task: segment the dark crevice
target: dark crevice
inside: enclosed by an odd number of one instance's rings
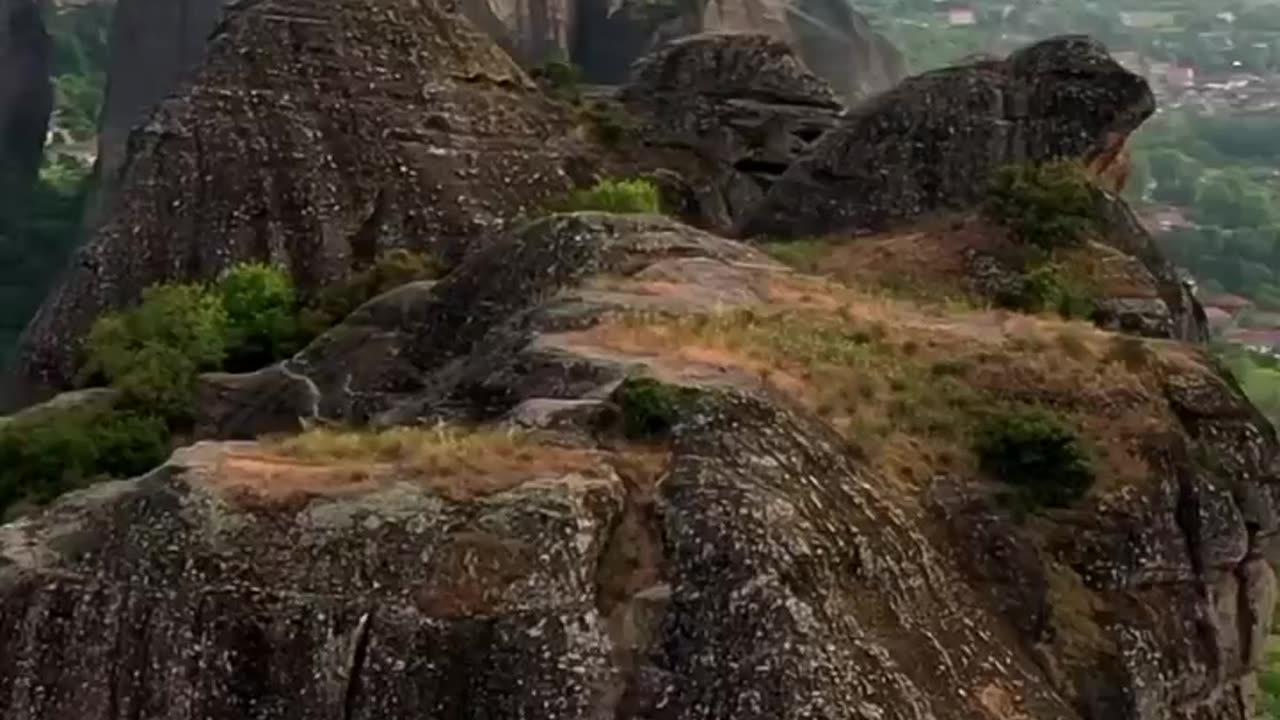
[[[355,716],[359,691],[360,680],[366,660],[369,636],[370,613],[365,613],[360,619],[354,632],[346,667],[346,684],[343,701],[343,720],[352,720]]]
[[[786,163],[749,158],[745,158],[734,163],[733,167],[738,171],[750,174],[761,174],[775,177],[779,177],[785,173],[790,166]]]

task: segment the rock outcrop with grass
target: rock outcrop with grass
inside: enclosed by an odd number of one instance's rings
[[[93,487],[0,530],[0,708],[6,717],[126,718],[139,707],[164,707],[171,717],[242,717],[249,707],[360,717],[463,712],[495,715],[984,718],[1245,718],[1276,588],[1262,551],[1276,531],[1273,433],[1199,347],[1105,332],[1083,322],[904,300],[794,271],[748,247],[655,216],[552,215],[486,247],[436,284],[407,285],[369,303],[291,360],[222,397],[237,419],[207,427],[284,434],[271,440],[198,444],[142,479]]]
[[[923,76],[856,112],[789,169],[761,202],[798,223],[790,241],[757,247],[659,215],[660,188],[643,180],[605,179],[575,193],[575,157],[651,167],[663,157],[625,142],[603,153],[496,46],[443,6],[405,0],[262,1],[236,8],[191,90],[167,103],[137,140],[120,213],[91,243],[32,331],[27,368],[65,373],[74,325],[143,294],[138,307],[96,320],[82,376],[102,375],[111,388],[60,397],[0,425],[0,556],[0,718],[22,720],[459,717],[1246,720],[1254,715],[1257,669],[1277,595],[1268,555],[1280,530],[1276,435],[1194,335],[1194,305],[1174,307],[1145,234],[1116,235],[1129,209],[1099,187],[1113,129],[1130,130],[1150,108],[1094,44],[1075,37],[1048,41],[994,63]],[[834,112],[833,93],[766,38],[690,38],[639,67],[654,93],[698,100],[668,134],[696,133],[735,100],[716,96],[697,59],[710,47],[724,88]],[[957,145],[884,110],[900,103],[978,133],[999,125],[991,106],[1018,97],[1029,111],[997,148]],[[846,172],[892,135],[911,161],[877,182],[812,172],[838,146]],[[1124,96],[1085,119],[1059,93]],[[1079,161],[1020,164],[1036,137]],[[1151,301],[1126,322],[1109,302],[1127,296]],[[244,258],[213,284],[143,286],[160,279],[203,279]],[[861,212],[884,234],[857,238],[846,221]],[[970,96],[949,95],[957,78],[988,79]],[[1013,78],[1041,78],[1008,98],[995,91]],[[868,131],[869,153],[857,156],[849,128]],[[431,257],[384,251],[406,245],[435,252]],[[925,165],[968,175],[927,175]]]
[[[446,257],[463,255],[468,246],[571,186],[571,173],[590,173],[565,111],[537,92],[521,69],[497,46],[443,4],[381,1],[291,2],[268,0],[236,9],[210,42],[206,61],[187,89],[165,102],[135,134],[118,202],[99,231],[88,240],[25,334],[19,350],[18,371],[28,386],[65,385],[78,341],[99,312],[133,301],[145,286],[161,280],[210,277],[239,259],[273,260],[287,265],[301,287],[309,291],[370,263],[376,254],[394,245],[433,250]]]
[[[15,209],[22,206],[21,198],[25,197],[36,177],[53,103],[53,94],[49,76],[51,65],[51,45],[40,15],[39,3],[34,0],[1,0],[0,5],[0,197],[5,198],[5,207]],[[5,235],[7,222],[13,220],[0,213],[0,236]]]

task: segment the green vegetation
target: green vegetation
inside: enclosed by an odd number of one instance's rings
[[[989,216],[1009,228],[1020,241],[1047,253],[1057,248],[1081,245],[1096,225],[1097,204],[1093,188],[1087,175],[1078,163],[1064,160],[1041,163],[1014,164],[1000,168],[994,175],[984,196],[984,210]]]
[[[615,391],[614,399],[621,410],[624,434],[631,439],[650,439],[664,437],[670,433],[684,413],[688,411],[697,396],[697,391],[666,384],[649,378],[632,378],[627,380]]]
[[[993,415],[982,422],[975,436],[974,450],[982,469],[996,479],[1011,486],[1013,491],[1007,498],[1012,507],[1021,510],[1067,507],[1085,497],[1094,480],[1094,470],[1075,433],[1054,417],[1044,412],[1025,412]]]
[[[1095,309],[1093,300],[1087,292],[1075,286],[1065,278],[1059,265],[1051,261],[1033,261],[1021,275],[1017,286],[995,298],[997,304],[1006,308],[1030,313],[1053,312],[1066,319],[1084,319],[1090,317]]]
[[[653,182],[643,179],[622,179],[604,178],[589,188],[575,190],[554,204],[554,210],[569,212],[592,211],[626,214],[655,214],[661,212],[660,193],[657,187]]]
[[[251,370],[292,354],[298,349],[301,338],[298,315],[298,303],[292,279],[278,268],[263,263],[248,263],[235,266],[222,275],[214,289],[226,318],[229,355],[225,361],[226,369],[233,371]]]
[[[85,486],[101,478],[134,476],[148,471],[164,461],[170,450],[169,432],[163,420],[147,415],[116,411],[91,413],[75,412],[28,421],[17,421],[0,427],[0,520],[25,507],[41,505],[68,491]]]
[[[581,102],[581,96],[582,70],[575,65],[562,59],[554,59],[546,62],[541,65],[530,70],[530,75],[543,89],[550,96],[568,103],[576,104]]]

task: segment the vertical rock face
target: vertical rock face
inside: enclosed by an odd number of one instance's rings
[[[734,30],[766,33],[791,45],[810,69],[829,83],[850,104],[863,97],[890,88],[905,76],[905,58],[887,39],[872,29],[866,19],[844,0],[712,0],[705,5],[704,26],[707,30]]]
[[[127,143],[130,131],[143,122],[159,103],[197,70],[203,58],[207,40],[230,0],[118,0],[111,29],[111,54],[106,95],[100,121],[97,193],[88,211],[87,225],[94,228],[116,195],[127,154]]]
[[[101,311],[133,300],[149,284],[170,279],[211,277],[229,264],[253,257],[286,263],[303,288],[313,288],[367,263],[385,247],[410,246],[456,256],[472,241],[571,186],[566,168],[585,168],[563,110],[543,97],[511,59],[460,15],[436,3],[411,0],[264,0],[237,8],[209,43],[205,64],[183,91],[168,100],[130,138],[130,156],[120,183],[120,198],[103,224],[79,252],[64,279],[33,320],[19,348],[19,370],[27,386],[58,386],[67,379],[77,341]]]
[[[0,234],[11,217],[5,216],[10,209],[22,206],[22,198],[28,191],[38,169],[53,102],[50,81],[50,43],[41,18],[36,0],[0,0]]]

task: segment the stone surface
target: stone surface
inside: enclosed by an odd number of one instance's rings
[[[39,13],[39,3],[34,0],[0,0],[0,199],[0,234],[5,233],[7,224],[15,219],[6,213],[24,207],[22,198],[29,192],[40,164],[45,137],[52,109],[53,97],[49,76],[51,67],[50,42]]]
[[[24,335],[17,361],[21,384],[37,390],[64,384],[78,341],[98,312],[132,301],[146,285],[163,280],[210,277],[232,262],[267,258],[286,265],[305,291],[366,265],[381,250],[404,245],[457,259],[477,237],[493,233],[572,185],[571,173],[588,177],[591,170],[563,110],[542,96],[506,54],[442,3],[405,0],[344,0],[337,2],[265,0],[238,8],[212,39],[204,66],[186,90],[168,100],[131,138],[131,157],[121,183],[122,197],[98,232],[87,241]]]
[[[689,151],[714,168],[696,183],[701,193],[715,195],[713,200],[700,199],[701,206],[722,209],[729,222],[741,219],[759,203],[771,186],[826,131],[836,126],[842,106],[829,85],[807,69],[785,43],[760,33],[701,33],[673,41],[637,62],[620,97],[630,116],[641,124],[640,132],[647,145]],[[718,212],[706,208],[699,215],[713,218]]]
[[[1119,158],[1126,139],[1155,109],[1154,97],[1146,82],[1114,61],[1100,44],[1084,36],[1062,36],[1035,43],[1000,61],[982,61],[918,75],[849,111],[838,130],[825,135],[803,160],[794,164],[740,227],[742,234],[797,237],[821,235],[836,231],[872,232],[940,211],[963,209],[975,205],[991,173],[1004,164],[1067,157],[1095,164],[1100,175]]]
[[[409,285],[373,301],[265,380],[305,376],[320,396],[310,418],[400,425],[411,421],[529,419],[546,436],[527,452],[528,476],[485,477],[482,458],[461,476],[403,466],[297,463],[252,443],[200,443],[145,478],[101,485],[65,498],[45,512],[0,529],[0,713],[7,719],[123,720],[148,710],[169,718],[477,716],[987,719],[996,717],[1246,720],[1249,688],[1276,581],[1260,550],[1275,533],[1276,440],[1270,427],[1193,347],[1155,347],[1174,356],[1125,394],[1064,379],[1036,389],[1042,402],[1097,418],[1106,433],[1135,432],[1142,460],[1123,477],[1104,477],[1080,505],[1015,521],[961,465],[912,481],[886,476],[808,408],[786,383],[737,366],[734,353],[676,343],[631,346],[647,322],[775,309],[833,313],[853,324],[870,311],[895,335],[913,330],[983,358],[1010,351],[1005,337],[977,319],[896,314],[890,305],[843,305],[838,289],[805,280],[745,246],[659,218],[556,215],[487,246],[435,285]],[[691,388],[665,445],[638,447],[610,435],[608,414],[581,413],[571,425],[576,448],[599,433],[599,469],[557,469],[538,454],[566,452],[543,417],[617,401],[618,382],[637,372]],[[1024,365],[971,380],[1012,391],[1047,360],[1030,349]],[[1136,402],[1147,424],[1131,429],[1110,418]],[[263,386],[223,379],[220,386],[268,396]],[[594,332],[629,312],[613,342]]]
[[[743,0],[729,1],[713,0],[705,5],[704,26],[705,30],[726,30],[765,33],[788,44],[814,73],[828,82],[846,103],[852,104],[866,97],[890,88],[906,76],[906,62],[900,51],[871,27],[867,19],[850,3],[839,0]]]
[[[161,101],[175,91],[198,70],[203,59],[208,38],[217,26],[230,0],[117,0],[112,20],[110,46],[111,56],[107,72],[108,84],[99,121],[97,180],[94,195],[87,210],[86,227],[96,228],[118,196],[123,172],[128,156],[128,140],[132,131],[144,123]]]

